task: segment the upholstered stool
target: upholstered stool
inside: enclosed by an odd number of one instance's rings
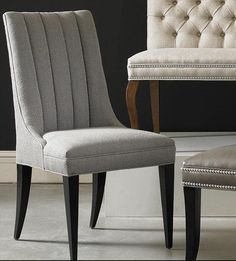
[[[235,191],[236,189],[236,145],[231,145],[210,150],[196,155],[186,160],[182,169],[183,175],[183,181],[185,197],[186,219],[186,260],[196,260],[199,246],[200,232],[201,195],[201,189],[213,189]]]
[[[148,25],[147,50],[135,55],[128,60],[128,75],[129,83],[127,89],[127,102],[131,124],[132,128],[138,128],[139,126],[136,104],[136,95],[140,81],[150,81],[152,113],[154,131],[160,132],[159,111],[159,80],[190,80],[201,81],[236,80],[236,66],[235,62],[236,54],[235,50],[236,46],[236,23],[236,8],[235,1],[225,0],[158,0],[148,0]]]

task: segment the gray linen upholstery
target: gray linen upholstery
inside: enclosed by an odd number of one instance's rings
[[[47,143],[44,149],[45,167],[48,170],[54,171],[68,175],[80,174],[92,172],[101,172],[110,170],[125,169],[136,167],[140,167],[156,165],[166,165],[171,164],[175,161],[174,150],[174,142],[164,136],[149,132],[130,129],[119,127],[103,127],[98,128],[92,128],[77,130],[73,130],[59,131],[48,133],[43,136]]]
[[[186,160],[182,169],[183,173],[183,182],[184,186],[218,189],[229,190],[236,190],[236,145],[230,145],[210,150],[196,155]]]
[[[38,13],[27,13],[9,12],[3,15],[8,43],[14,100],[17,140],[17,163],[47,170],[64,175],[70,175],[127,168],[167,164],[173,164],[175,156],[175,146],[173,141],[166,137],[142,131],[127,129],[118,121],[111,107],[104,75],[96,31],[92,16],[89,11],[76,11],[72,12]]]
[[[148,34],[147,41],[148,51],[136,55],[129,59],[128,68],[128,74],[129,80],[235,80],[235,56],[236,40],[236,0],[147,0],[148,4]]]

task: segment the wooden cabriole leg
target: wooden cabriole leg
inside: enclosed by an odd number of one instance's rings
[[[126,101],[129,115],[131,126],[131,128],[135,129],[139,129],[139,124],[137,108],[136,103],[136,97],[139,85],[139,81],[135,81],[131,80],[133,81],[129,81],[126,91]]]
[[[151,81],[150,82],[150,89],[151,107],[152,113],[153,131],[156,133],[160,133],[160,94],[159,85],[159,81],[155,80]]]
[[[126,101],[130,120],[131,126],[131,128],[138,129],[139,129],[139,123],[137,107],[136,102],[136,98],[139,85],[140,81],[135,81],[131,80],[128,84],[126,92]],[[159,85],[159,81],[155,80],[151,81],[150,82],[150,91],[151,105],[152,117],[153,127],[153,131],[157,133],[160,133],[160,103],[159,98],[160,100]]]
[[[163,218],[165,237],[166,248],[170,249],[171,247],[172,249],[173,239],[173,219],[174,199],[174,164],[170,165],[159,166],[159,176],[160,180],[161,196],[162,206]]]
[[[197,257],[199,247],[200,235],[201,212],[201,189],[198,188],[184,187],[185,202],[186,218],[186,260],[189,261],[195,261]]]
[[[79,196],[79,176],[75,176],[69,177],[63,176],[64,194],[65,199],[65,203],[67,222],[68,236],[69,240],[70,256],[71,260],[77,260],[78,242],[78,218]]]
[[[90,226],[91,228],[95,228],[99,215],[102,203],[104,193],[106,178],[106,172],[103,173],[93,174],[93,181],[92,208],[91,213]]]
[[[24,222],[27,209],[28,202],[30,190],[31,183],[32,169],[31,167],[17,164],[17,196],[16,211],[15,226],[14,237],[17,241],[20,237]]]

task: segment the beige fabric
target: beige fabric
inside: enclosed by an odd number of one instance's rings
[[[128,76],[129,80],[236,80],[236,52],[234,48],[236,47],[236,0],[148,0],[148,35],[147,39],[148,51],[136,55],[130,58],[128,64]]]
[[[158,49],[148,50],[135,55],[128,60],[128,70],[129,80],[133,80],[138,79],[138,80],[163,79],[177,79],[210,80],[236,80],[236,49],[230,48],[222,49],[224,48],[160,48]]]
[[[198,48],[236,48],[236,16],[236,0],[148,0],[148,49],[163,48]]]
[[[222,147],[203,152],[191,157],[184,162],[183,171],[183,181],[185,186],[201,187],[206,188],[214,188],[230,190],[236,190],[236,145],[232,145],[228,146]]]

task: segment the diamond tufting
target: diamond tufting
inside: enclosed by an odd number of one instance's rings
[[[199,1],[195,0],[148,0],[148,49],[163,48],[236,48],[236,25],[235,21],[236,9],[236,0],[203,0]]]

